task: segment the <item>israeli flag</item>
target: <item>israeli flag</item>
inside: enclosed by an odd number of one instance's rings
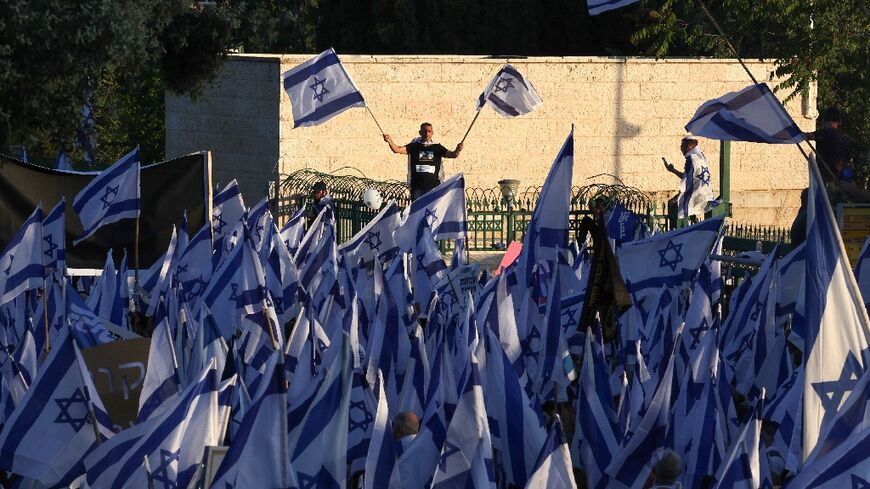
[[[213,197],[212,204],[212,226],[215,242],[219,238],[227,235],[242,218],[245,212],[245,205],[237,182],[234,178],[226,187]]]
[[[855,266],[854,272],[861,294],[864,299],[866,309],[870,312],[870,237],[869,235],[863,246]]]
[[[279,233],[281,239],[291,255],[295,255],[305,233],[306,215],[306,209],[304,205],[284,224]]]
[[[179,367],[175,352],[175,348],[168,318],[164,318],[157,326],[153,332],[149,350],[148,366],[139,397],[138,424],[152,417],[160,415],[166,409],[174,403],[180,395],[182,385],[179,373]]]
[[[108,331],[103,323],[92,310],[85,303],[79,294],[70,290],[65,294],[66,308],[66,319],[77,342],[83,348],[88,348],[98,346],[118,339],[113,334]]]
[[[140,154],[138,146],[133,150],[124,156],[111,166],[100,173],[86,186],[76,196],[73,203],[73,208],[80,218],[84,233],[72,243],[75,245],[89,237],[102,226],[129,218],[138,218],[140,210]]]
[[[587,0],[589,15],[597,15],[603,12],[616,9],[636,2],[639,0]]]
[[[461,173],[451,177],[438,186],[411,203],[402,214],[402,221],[393,233],[396,243],[402,251],[409,252],[413,249],[418,237],[418,231],[421,225],[427,225],[431,227],[434,240],[444,240],[465,238],[467,233],[466,202],[464,188],[464,177]]]
[[[803,489],[808,488],[830,489],[851,488],[863,488],[870,487],[870,431],[870,427],[865,427],[848,438],[834,450],[812,462],[808,462],[788,484],[789,488]]]
[[[387,262],[393,259],[398,253],[398,248],[393,237],[393,232],[399,224],[400,212],[394,200],[390,201],[371,221],[349,240],[338,247],[338,252],[343,253],[351,260],[350,264],[356,264],[360,258],[366,263],[370,263],[375,255],[382,262]]]
[[[535,469],[526,485],[526,489],[576,489],[577,485],[573,475],[573,468],[569,451],[559,416],[555,413],[549,434],[538,458]]]
[[[378,381],[376,385],[378,393],[378,402],[371,435],[371,441],[368,448],[365,463],[365,472],[364,489],[388,488],[389,483],[396,460],[396,446],[402,443],[394,443],[389,416],[389,410],[385,392],[385,387],[382,373],[378,370]]]
[[[0,256],[0,305],[10,302],[26,290],[44,286],[44,273],[42,247],[43,219],[41,207],[37,206],[35,210],[22,225]]]
[[[629,290],[639,300],[657,293],[664,286],[670,288],[678,287],[689,281],[695,274],[709,254],[724,222],[724,218],[715,218],[701,221],[697,224],[665,233],[657,234],[650,238],[626,243],[617,248],[616,253],[621,273]]]
[[[317,56],[283,73],[283,86],[292,104],[294,127],[318,125],[326,121],[352,107],[365,107],[365,102],[362,95],[342,65],[334,49],[330,48]]]
[[[270,356],[265,377],[270,380],[261,383],[259,392],[254,395],[254,401],[248,408],[224,458],[213,479],[211,487],[249,487],[294,488],[299,486],[289,462],[287,439],[287,403],[286,399],[287,385],[284,378],[284,367],[280,352]]]
[[[806,139],[804,133],[796,124],[780,102],[765,83],[760,83],[706,102],[699,107],[695,114],[685,127],[686,131],[698,136],[719,140],[742,141],[775,144],[796,144]]]
[[[714,488],[738,488],[753,489],[761,487],[761,463],[760,459],[761,437],[761,414],[763,399],[763,394],[756,402],[749,419],[744,426],[718,470],[715,477],[717,484]]]
[[[220,382],[220,375],[212,364],[193,381],[176,401],[162,414],[125,430],[101,445],[85,458],[84,463],[87,468],[87,481],[90,487],[136,488],[155,487],[188,487],[197,471],[206,446],[218,445],[224,437],[230,406],[238,380],[235,376],[224,382]]]
[[[532,267],[540,261],[556,263],[559,252],[568,248],[569,216],[574,157],[573,128],[565,141],[552,166],[541,191],[532,217],[523,238],[522,252],[518,260],[517,270],[524,270],[525,283],[530,283]]]
[[[514,117],[527,114],[543,103],[540,97],[530,81],[526,80],[512,65],[507,64],[499,70],[479,97],[477,107],[478,112],[488,103],[498,113],[504,117]]]
[[[807,330],[804,355],[806,368],[803,417],[804,427],[804,458],[812,451],[827,420],[835,414],[870,364],[868,346],[870,335],[870,321],[853,274],[849,272],[848,259],[814,156],[810,156],[809,165],[810,180],[806,248],[806,290],[805,301]]]
[[[65,258],[65,199],[61,197],[61,201],[43,218],[42,251],[44,257],[43,261],[47,274],[56,271],[63,273],[66,267]]]
[[[97,436],[103,439],[113,436],[112,424],[93,384],[84,362],[71,334],[66,329],[54,344],[37,377],[6,422],[0,438],[0,468],[40,482],[45,487],[64,486],[69,485],[73,479],[84,473],[84,468],[80,463],[83,457],[98,445]]]

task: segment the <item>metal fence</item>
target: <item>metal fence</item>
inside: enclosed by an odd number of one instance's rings
[[[319,181],[325,182],[335,204],[337,238],[340,243],[348,240],[363,228],[378,212],[363,205],[362,196],[366,189],[372,188],[380,192],[384,202],[394,198],[401,209],[410,204],[408,186],[403,182],[374,180],[364,176],[327,174],[307,169],[284,176],[277,187],[276,195],[272,196],[273,212],[280,226],[303,205],[312,205],[311,195],[314,184]],[[478,188],[466,188],[468,228],[468,240],[467,247],[469,251],[491,251],[504,250],[510,242],[522,240],[540,194],[541,187],[531,186],[521,190],[503,192],[501,188],[482,189]],[[594,201],[600,197],[607,203],[619,202],[628,209],[647,217],[647,225],[659,231],[667,231],[676,220],[669,216],[666,203],[655,203],[641,190],[621,184],[594,183],[572,188],[569,217],[569,236],[575,236],[583,218],[591,214]],[[787,229],[759,226],[748,226],[732,223],[727,230],[724,246],[728,254],[754,250],[761,246],[761,251],[769,252],[777,242],[784,243],[779,252],[786,252],[790,249]],[[441,243],[443,252],[452,249],[452,243]]]

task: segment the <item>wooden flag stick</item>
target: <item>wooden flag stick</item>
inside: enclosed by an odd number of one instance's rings
[[[465,134],[459,144],[463,144],[479,116],[482,110],[478,110],[476,114],[470,124]]]
[[[381,126],[368,106],[366,106],[366,110],[371,116],[380,131],[382,136],[385,134]]]

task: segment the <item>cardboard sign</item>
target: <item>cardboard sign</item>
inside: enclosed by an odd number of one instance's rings
[[[113,423],[116,432],[131,426],[137,417],[139,399],[145,377],[151,338],[140,338],[123,341],[116,341],[95,347],[82,350],[83,357],[97,391]]]

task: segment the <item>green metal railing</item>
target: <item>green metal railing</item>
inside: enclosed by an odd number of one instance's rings
[[[277,191],[272,197],[273,211],[280,226],[303,205],[312,205],[311,195],[314,183],[324,181],[335,204],[338,242],[347,241],[363,228],[378,212],[363,205],[362,196],[366,189],[372,188],[380,192],[384,202],[394,198],[401,209],[410,204],[408,186],[403,182],[374,180],[364,176],[327,174],[308,169],[304,169],[283,177],[276,187]],[[529,186],[509,198],[504,197],[500,188],[466,188],[468,231],[468,251],[485,251],[504,250],[510,242],[522,240],[540,194],[541,187]],[[638,189],[618,183],[614,184],[594,183],[572,188],[569,216],[569,235],[575,236],[583,218],[590,214],[595,199],[603,198],[607,204],[618,202],[634,212],[647,217],[647,225],[659,231],[667,231],[676,220],[669,216],[666,203],[655,203],[643,192]],[[761,241],[761,251],[769,252],[777,242],[782,242],[781,253],[790,251],[788,229],[758,226],[748,226],[731,223],[727,231],[724,246],[727,254],[756,250]],[[441,247],[445,252],[452,248],[452,243],[442,242]]]

